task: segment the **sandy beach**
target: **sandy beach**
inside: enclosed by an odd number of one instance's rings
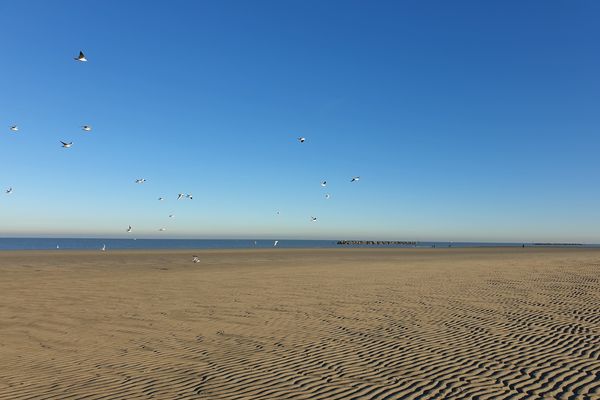
[[[600,399],[600,249],[384,249],[141,251],[80,252],[76,251],[0,252],[0,399],[480,399]],[[202,262],[192,264],[192,254],[197,254]]]

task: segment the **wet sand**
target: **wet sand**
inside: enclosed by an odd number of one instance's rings
[[[600,249],[509,249],[382,249],[138,251],[79,252],[0,252],[0,399],[432,399],[600,399]],[[191,255],[198,254],[202,262],[193,264]]]

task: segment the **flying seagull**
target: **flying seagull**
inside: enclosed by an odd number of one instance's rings
[[[275,240],[274,243],[273,247],[276,247],[279,241],[277,240]]]
[[[62,143],[62,147],[65,148],[70,148],[73,144],[73,142],[65,143],[67,142],[59,141]]]
[[[195,263],[199,263],[200,261],[199,257],[195,255],[193,257],[193,262]]]
[[[186,198],[190,199],[191,201],[193,198],[194,197],[190,194],[186,194]]]
[[[9,129],[14,132],[15,132],[19,131],[19,127],[16,125],[11,125]]]
[[[89,125],[83,125],[82,127],[82,131],[83,130],[87,132],[90,132],[92,129],[93,128]]]
[[[314,222],[316,222],[317,221],[317,217],[311,217],[311,221]]]
[[[329,199],[330,198],[330,194],[325,194],[325,199]]]
[[[104,243],[103,246],[101,250],[102,251],[106,251],[106,246]]]
[[[322,181],[321,184],[322,187],[326,187],[327,183],[327,181]]]
[[[142,184],[146,182],[146,179],[144,178],[138,178],[140,179],[136,179],[135,182],[137,184]]]
[[[351,181],[352,182],[356,182],[360,180],[360,177],[358,176],[356,176],[352,178]]]
[[[159,197],[158,200],[160,201],[164,201],[164,198],[163,197]]]
[[[85,56],[83,52],[81,51],[80,50],[79,56],[74,58],[77,61],[82,62],[86,62],[88,61]]]
[[[185,195],[183,193],[179,193],[177,199],[178,200],[182,199]]]
[[[133,226],[129,225],[126,231],[129,233],[133,232],[132,231],[132,227]]]
[[[297,139],[300,143],[304,143],[306,140],[306,138],[304,137],[300,137]]]
[[[175,217],[175,215],[171,214],[170,213],[169,218],[171,218]]]
[[[167,230],[165,229],[167,228],[159,228],[158,230],[162,232]]]
[[[13,188],[12,187],[8,188],[5,192],[7,194],[11,194],[13,192]]]

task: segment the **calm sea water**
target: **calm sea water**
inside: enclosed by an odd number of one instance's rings
[[[43,250],[58,249],[65,250],[88,250],[101,249],[104,244],[107,250],[114,249],[225,249],[272,248],[275,240],[229,239],[225,240],[217,239],[113,239],[91,238],[0,238],[0,250]],[[277,248],[332,248],[365,247],[373,248],[378,247],[425,247],[430,248],[434,246],[438,248],[459,247],[499,247],[522,246],[523,243],[442,242],[419,242],[415,245],[383,245],[379,246],[367,245],[339,245],[333,240],[279,240]],[[568,246],[571,247],[599,247],[599,245]],[[526,242],[525,247],[536,246]]]

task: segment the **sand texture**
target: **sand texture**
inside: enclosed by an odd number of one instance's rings
[[[215,251],[0,252],[0,400],[35,399],[441,399],[600,399],[600,250],[574,249],[409,249],[245,250]],[[200,264],[191,263],[193,253],[200,255]]]

